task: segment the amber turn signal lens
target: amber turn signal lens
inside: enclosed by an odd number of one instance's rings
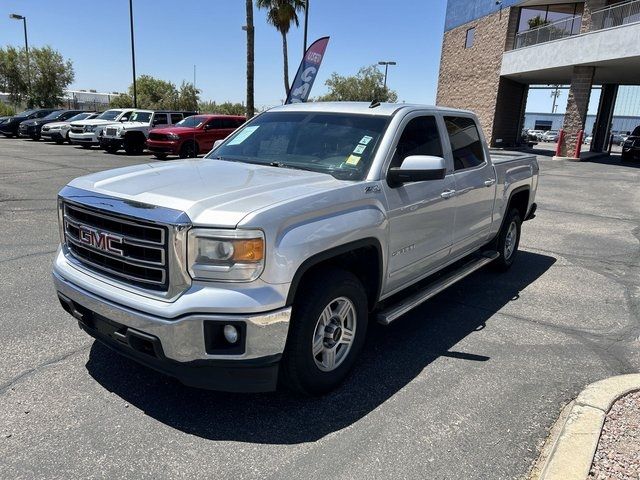
[[[232,258],[235,262],[252,262],[261,261],[264,257],[264,240],[260,238],[254,239],[238,239],[233,241],[234,252]]]

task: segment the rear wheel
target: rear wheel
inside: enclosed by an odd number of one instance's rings
[[[498,235],[497,242],[497,250],[500,256],[491,265],[499,271],[505,271],[509,269],[513,263],[518,252],[521,230],[522,221],[519,213],[517,209],[511,209],[504,221],[501,229]]]
[[[198,150],[197,145],[191,141],[187,141],[181,146],[179,154],[180,158],[193,158],[197,156]]]
[[[283,381],[288,388],[303,394],[314,395],[325,393],[337,387],[346,377],[352,368],[364,343],[368,322],[367,297],[361,282],[350,272],[332,268],[317,273],[307,278],[301,286],[294,303],[290,329],[282,362]]]
[[[109,152],[107,153],[115,154],[120,149],[117,147],[112,145],[108,145],[104,147],[105,151]]]

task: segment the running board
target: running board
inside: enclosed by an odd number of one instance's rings
[[[491,262],[499,257],[499,253],[494,251],[484,252],[478,257],[463,265],[458,269],[428,285],[422,290],[408,297],[403,299],[398,303],[390,306],[377,313],[377,320],[379,324],[387,325],[447,288],[462,279]]]

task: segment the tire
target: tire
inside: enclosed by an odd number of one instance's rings
[[[138,155],[144,152],[144,142],[142,142],[136,137],[131,138],[125,138],[124,145],[125,152],[129,155]]]
[[[284,385],[291,390],[306,395],[320,395],[335,389],[349,374],[364,344],[368,321],[368,310],[367,297],[361,282],[352,273],[332,267],[309,276],[299,288],[293,307],[290,328],[281,365],[281,378]],[[345,331],[352,331],[351,341],[344,335]],[[326,326],[332,327],[330,332]],[[315,356],[314,349],[318,349]]]
[[[72,144],[69,134],[69,132],[67,132],[65,136],[65,140],[63,140],[61,143],[64,143],[64,141],[68,142],[67,143],[71,145]]]
[[[166,160],[166,159],[168,155],[164,153],[154,153],[154,157],[160,160]]]
[[[514,208],[510,210],[503,223],[497,238],[496,246],[499,256],[492,264],[493,268],[499,271],[507,271],[512,265],[517,255],[521,232],[522,221],[518,210]]]
[[[104,147],[104,150],[109,153],[114,154],[119,150],[119,148],[111,145],[108,145]]]
[[[198,151],[197,145],[191,141],[187,141],[180,147],[179,157],[183,159],[186,158],[196,158]]]
[[[38,141],[40,140],[40,136],[38,135],[32,135],[31,138],[33,141]]]
[[[65,142],[62,140],[55,140],[55,142],[57,145],[61,145]]]

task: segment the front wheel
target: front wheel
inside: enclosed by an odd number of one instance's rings
[[[191,141],[187,141],[181,146],[179,153],[179,157],[183,159],[188,158],[196,158],[198,151],[197,147],[195,143]]]
[[[517,255],[520,238],[522,221],[519,213],[517,209],[511,209],[507,215],[503,223],[497,239],[497,249],[499,256],[492,264],[494,268],[500,271],[505,271],[509,269],[513,263]]]
[[[305,279],[298,292],[294,303],[290,329],[282,362],[282,378],[287,387],[302,394],[315,395],[326,393],[337,387],[349,374],[364,343],[368,320],[367,296],[361,282],[350,272],[333,268],[316,273]]]
[[[157,158],[159,160],[166,160],[166,159],[168,155],[165,153],[154,153],[155,158]]]

